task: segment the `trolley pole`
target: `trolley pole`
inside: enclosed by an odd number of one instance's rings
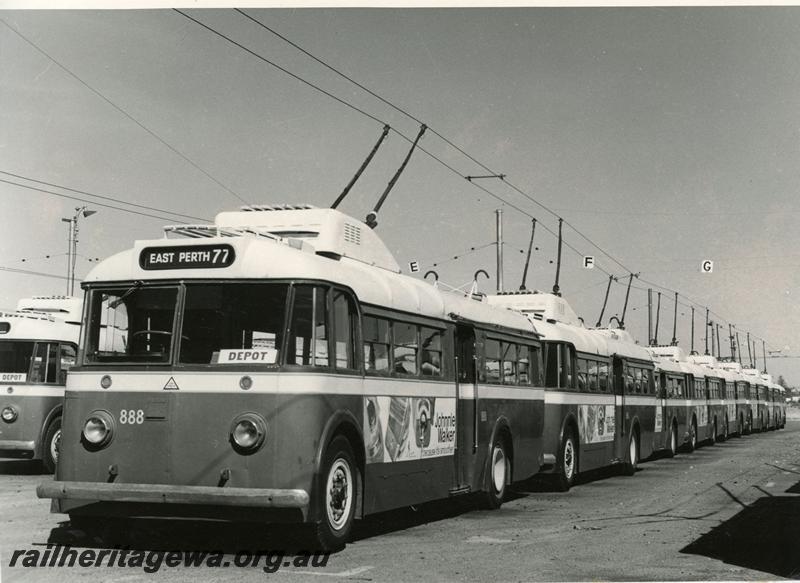
[[[652,328],[652,288],[648,288],[648,344],[651,345],[653,344]]]
[[[751,351],[750,340],[750,334],[748,331],[747,334],[748,356],[748,360],[750,368],[754,367],[753,366],[753,360]]]
[[[710,309],[706,308],[706,316],[705,339],[705,355],[709,355],[708,342],[708,337],[709,315],[709,310]]]
[[[695,322],[695,310],[694,306],[691,306],[691,344],[690,353],[694,354],[695,352],[694,348]]]
[[[762,351],[764,366],[764,374],[767,374],[766,357],[765,342],[762,338]]]
[[[735,361],[735,355],[736,351],[734,341],[734,336],[732,330],[732,326],[729,322],[729,336],[731,356],[730,358],[731,362]]]

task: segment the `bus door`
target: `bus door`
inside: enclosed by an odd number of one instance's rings
[[[456,385],[455,389],[456,405],[456,442],[454,458],[454,478],[450,494],[455,494],[469,491],[471,485],[476,485],[476,477],[477,431],[477,417],[479,396],[478,383],[478,362],[476,350],[476,335],[473,326],[458,323],[455,332],[455,371]]]
[[[627,366],[624,360],[615,355],[613,359],[614,399],[614,411],[615,421],[613,459],[619,460],[626,459],[628,445],[626,436],[628,431],[627,424],[625,401],[627,390],[626,382],[627,374]]]
[[[655,439],[659,449],[668,447],[668,440],[669,436],[668,432],[669,428],[667,413],[667,399],[668,381],[664,372],[656,371],[654,373],[656,384],[656,408],[655,431]]]

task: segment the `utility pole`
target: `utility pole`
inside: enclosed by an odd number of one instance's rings
[[[497,267],[496,265],[497,273],[497,290],[499,294],[504,291],[503,275],[503,236],[502,213],[502,209],[496,209],[496,225]]]
[[[67,291],[67,295],[73,295],[74,291],[75,277],[75,271],[77,255],[78,233],[79,233],[78,220],[82,215],[85,218],[97,213],[98,211],[90,210],[85,206],[81,207],[75,207],[75,214],[70,218],[61,218],[62,222],[69,223],[68,256],[68,267],[67,274],[68,278]]]

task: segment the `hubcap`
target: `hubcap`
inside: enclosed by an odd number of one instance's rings
[[[50,443],[50,455],[54,462],[58,462],[59,449],[62,433],[61,429],[58,429],[55,433]]]
[[[328,475],[326,493],[326,506],[328,519],[332,528],[336,530],[342,529],[348,520],[353,499],[352,476],[349,464],[344,460],[340,458],[334,462]]]
[[[505,486],[506,478],[506,459],[502,448],[496,447],[493,454],[493,467],[492,472],[493,484],[495,491],[499,493],[502,492]]]
[[[574,473],[575,459],[574,445],[572,440],[568,439],[564,447],[564,472],[565,476],[568,480],[571,479]]]

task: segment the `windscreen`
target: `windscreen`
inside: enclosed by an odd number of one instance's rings
[[[5,382],[26,382],[34,349],[34,342],[30,341],[15,341],[5,340],[0,342],[0,378]]]
[[[95,289],[91,290],[90,307],[84,363],[88,364],[111,363],[136,363],[153,364],[169,362],[174,339],[173,331],[178,293],[178,287],[157,287],[133,286],[110,289]]]
[[[181,336],[180,362],[186,364],[205,364],[236,365],[248,364],[275,365],[280,363],[281,342],[284,332],[288,284],[230,282],[211,284],[187,284]]]

